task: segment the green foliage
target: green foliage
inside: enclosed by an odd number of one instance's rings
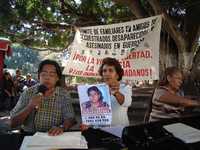
[[[19,68],[22,69],[24,74],[29,73],[35,74],[37,73],[37,69],[40,61],[41,61],[41,57],[40,59],[38,52],[28,48],[22,47],[18,45],[14,45],[13,47],[12,45],[13,53],[12,57],[9,57],[5,59],[5,63],[8,69],[9,68],[15,69]]]
[[[99,79],[95,78],[91,78],[81,77],[73,77],[72,81],[73,79],[73,81],[70,82],[81,83],[94,84],[98,82]]]
[[[115,3],[111,0],[82,0],[78,1],[74,0],[0,0],[0,36],[10,38],[14,42],[30,47],[40,49],[60,50],[61,51],[67,48],[68,44],[73,40],[74,32],[74,26],[87,26],[103,24],[108,24],[127,21],[130,20],[135,19],[135,17],[127,6],[121,4]],[[162,6],[174,20],[177,24],[177,28],[181,31],[183,30],[185,23],[185,15],[188,14],[187,9],[192,7],[191,6],[194,2],[198,2],[198,0],[160,0]],[[154,14],[151,6],[148,1],[144,0],[140,0],[142,6],[147,16]]]
[[[19,43],[26,46],[34,48],[45,48],[55,50],[61,50],[65,49],[72,40],[74,35],[73,26],[85,26],[92,25],[105,24],[127,20],[131,15],[130,10],[125,7],[121,5],[114,5],[112,1],[108,0],[83,0],[78,3],[73,0],[65,0],[62,4],[62,0],[0,0],[0,36],[10,38],[14,42]]]

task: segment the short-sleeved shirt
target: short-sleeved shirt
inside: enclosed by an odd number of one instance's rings
[[[31,87],[35,85],[36,84],[38,83],[33,79],[29,80],[24,81],[24,85],[28,86],[26,87]]]
[[[150,115],[150,121],[157,121],[163,119],[171,118],[175,118],[180,117],[181,113],[183,110],[183,108],[179,106],[176,106],[164,103],[159,100],[161,96],[162,96],[168,92],[168,89],[164,87],[160,87],[156,89],[155,90],[152,101],[152,111]],[[175,94],[178,96],[183,96],[183,93],[180,91]]]
[[[23,124],[23,126],[24,130],[29,132],[42,131],[46,132],[47,131],[52,127],[61,125],[65,122],[63,121],[74,118],[74,112],[72,104],[70,100],[67,95],[66,91],[62,88],[60,87],[56,87],[53,96],[45,97],[44,98],[38,110],[33,110],[26,119]],[[38,89],[39,83],[23,92],[17,104],[14,109],[10,112],[11,118],[17,115],[25,109],[32,97],[36,95],[38,91]]]
[[[120,86],[120,90],[119,88],[120,93],[122,93],[123,94],[125,98],[123,103],[121,106],[119,103],[116,99],[114,95],[111,95],[111,99],[112,115],[112,124],[110,125],[115,126],[127,126],[129,125],[129,121],[127,111],[129,106],[131,105],[132,101],[132,87],[128,85],[121,83]]]

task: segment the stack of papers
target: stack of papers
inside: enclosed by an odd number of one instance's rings
[[[181,140],[186,143],[192,143],[199,142],[200,140],[200,130],[197,129],[182,123],[173,123],[175,124],[165,125],[164,127],[167,131],[171,133],[177,138]]]
[[[87,149],[87,143],[85,139],[81,134],[81,132],[66,132],[61,135],[55,136],[49,136],[48,133],[44,133],[38,132],[32,136],[25,137],[21,147],[20,150],[44,150],[61,149]]]

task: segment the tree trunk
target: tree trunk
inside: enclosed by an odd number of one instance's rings
[[[164,71],[166,67],[173,66],[171,65],[176,66],[180,68],[183,72],[187,72],[191,70],[193,65],[193,59],[194,59],[197,52],[197,50],[199,46],[197,42],[199,38],[200,32],[200,26],[196,24],[196,25],[193,24],[188,21],[183,25],[190,25],[188,31],[182,30],[179,29],[176,23],[168,14],[166,10],[162,7],[160,1],[158,0],[148,0],[148,2],[151,6],[155,14],[155,15],[162,14],[163,16],[162,32],[167,32],[165,33],[169,36],[167,40],[161,36],[160,45],[160,73]],[[132,12],[136,17],[137,18],[141,18],[146,17],[144,9],[141,4],[139,0],[112,0],[115,2],[124,4],[128,7],[129,7]],[[173,39],[174,43],[172,44],[168,41],[172,41]],[[175,43],[176,46],[171,46]]]

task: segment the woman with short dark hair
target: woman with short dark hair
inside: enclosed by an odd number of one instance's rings
[[[156,88],[153,96],[152,103],[152,111],[150,115],[150,121],[155,121],[168,118],[174,118],[181,117],[181,113],[183,112],[184,108],[191,107],[199,107],[200,105],[200,103],[197,101],[192,100],[184,97],[184,96],[181,90],[180,89],[183,82],[183,77],[182,73],[178,68],[174,67],[168,67],[165,71],[165,73],[163,79],[164,80],[161,80],[158,88]]]
[[[106,57],[108,58],[103,59],[102,65],[100,66],[99,70],[99,74],[102,78],[103,76],[103,72],[104,70],[103,69],[105,65],[109,66],[113,66],[115,70],[115,71],[118,76],[117,80],[120,81],[121,81],[122,78],[124,74],[124,71],[121,65],[118,60],[117,60],[114,58]]]
[[[112,117],[112,121],[111,126],[128,126],[129,124],[128,116],[127,112],[128,108],[131,104],[132,100],[132,87],[129,86],[120,82],[122,78],[124,73],[121,65],[117,59],[108,57],[103,59],[102,64],[99,69],[99,73],[102,78],[103,82],[105,82],[109,87],[111,95],[111,99]],[[84,130],[88,128],[88,126],[86,125],[81,125],[81,130]]]
[[[28,132],[32,132],[41,131],[45,132],[48,131],[49,135],[58,135],[63,133],[63,131],[69,129],[75,123],[74,114],[73,108],[71,103],[67,96],[67,94],[65,90],[59,86],[61,77],[61,69],[58,64],[58,63],[52,60],[45,60],[40,63],[38,70],[38,74],[39,84],[35,85],[36,86],[31,87],[22,93],[18,102],[14,109],[11,112],[11,126],[13,127],[24,124],[24,130]]]
[[[122,125],[127,126],[129,125],[129,122],[127,112],[128,108],[131,104],[132,100],[132,87],[129,86],[120,82],[124,74],[123,68],[122,67],[118,60],[114,58],[106,57],[108,58],[103,59],[102,65],[100,66],[99,73],[101,76],[103,80],[109,87],[111,93],[111,97],[112,115],[112,126]]]

